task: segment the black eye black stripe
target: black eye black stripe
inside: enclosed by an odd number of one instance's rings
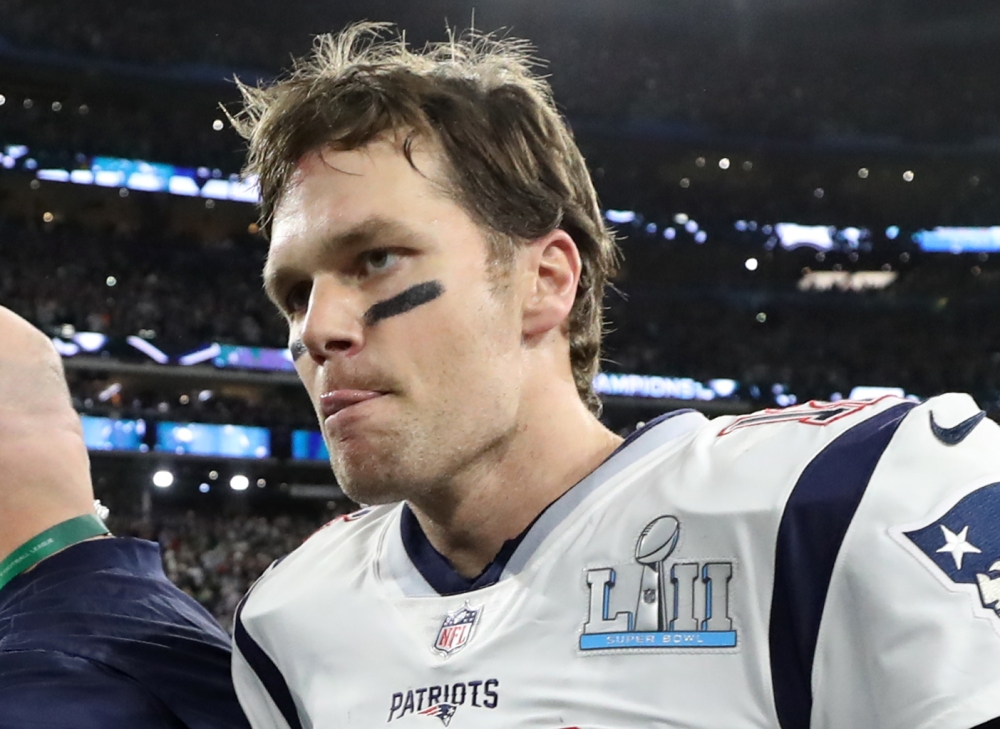
[[[307,353],[307,349],[302,340],[294,340],[289,346],[290,353],[294,362]]]
[[[365,324],[370,326],[383,320],[406,312],[434,300],[444,293],[444,289],[441,283],[437,281],[430,281],[417,284],[390,298],[372,305],[366,312],[364,316]]]
[[[429,281],[415,285],[392,297],[372,305],[364,314],[364,321],[366,325],[371,326],[383,320],[409,311],[417,307],[434,300],[444,293],[444,286],[438,281]],[[307,349],[302,340],[296,340],[290,343],[289,349],[292,357],[296,361],[306,353]]]

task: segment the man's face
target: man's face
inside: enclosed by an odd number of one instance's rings
[[[296,369],[317,411],[336,477],[348,495],[362,503],[381,503],[438,493],[438,487],[499,452],[516,430],[521,372],[521,323],[515,287],[499,286],[488,268],[487,236],[442,189],[443,173],[433,148],[414,144],[415,171],[394,142],[379,141],[357,151],[318,151],[305,156],[275,214],[265,280],[268,293],[288,319]]]

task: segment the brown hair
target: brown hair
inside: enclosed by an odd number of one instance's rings
[[[266,233],[297,162],[307,153],[328,145],[347,150],[359,148],[386,134],[405,132],[403,151],[409,159],[409,143],[415,133],[439,142],[446,156],[450,193],[475,221],[496,235],[489,235],[493,261],[511,260],[517,240],[534,240],[560,227],[573,238],[582,258],[582,275],[568,324],[571,366],[579,395],[595,414],[601,410],[591,383],[598,370],[603,326],[603,293],[608,280],[618,268],[618,247],[600,215],[596,194],[582,156],[569,129],[556,110],[548,83],[533,73],[528,43],[470,33],[413,53],[390,24],[357,23],[334,35],[318,36],[311,55],[297,61],[290,75],[272,85],[251,87],[238,82],[245,106],[231,121],[250,144],[245,174],[260,177],[262,227]]]

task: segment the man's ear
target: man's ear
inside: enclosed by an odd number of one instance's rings
[[[553,330],[560,329],[564,331],[568,329],[568,319],[575,300],[582,269],[582,264],[578,249],[570,235],[561,229],[557,229],[525,246],[527,268],[525,272],[530,282],[530,288],[525,299],[522,328],[523,336],[527,339],[537,338]]]

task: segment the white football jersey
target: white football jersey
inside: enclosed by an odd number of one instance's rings
[[[237,611],[234,664],[236,690],[254,729],[459,728],[609,729],[663,727],[698,729],[968,729],[1000,715],[1000,429],[965,395],[946,395],[918,405],[896,398],[818,403],[710,421],[691,410],[662,417],[633,436],[598,468],[545,510],[519,538],[508,543],[478,580],[465,580],[430,546],[406,505],[375,507],[334,521],[265,573]]]

